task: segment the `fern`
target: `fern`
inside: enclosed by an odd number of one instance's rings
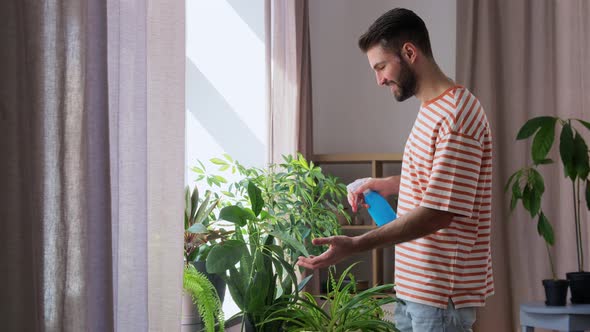
[[[183,282],[183,287],[192,297],[193,301],[197,306],[198,311],[202,318],[206,332],[215,332],[215,319],[217,318],[219,325],[219,331],[224,331],[224,317],[219,297],[214,287],[207,277],[198,271],[196,269],[192,264],[188,264],[184,269]]]

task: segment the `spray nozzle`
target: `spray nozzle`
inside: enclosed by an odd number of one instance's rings
[[[366,177],[368,178],[364,178],[358,179],[351,183],[347,185],[347,190],[350,192],[354,192],[361,186],[371,179],[370,177]],[[368,193],[370,190],[369,188],[362,193],[364,194]]]

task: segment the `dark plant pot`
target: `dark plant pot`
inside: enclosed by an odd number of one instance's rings
[[[256,330],[254,326],[247,317],[248,316],[241,316],[237,318],[239,319],[230,319],[232,320],[226,322],[226,328],[228,328],[233,331],[248,332],[256,332]]]
[[[545,304],[548,306],[565,306],[566,304],[567,293],[568,285],[568,281],[560,279],[560,280],[547,279],[542,281],[543,285],[545,289],[546,299]]]
[[[571,293],[571,302],[575,304],[590,304],[590,272],[571,272],[566,274],[567,278],[569,282]]]
[[[223,304],[225,295],[226,285],[222,278],[215,274],[211,274],[207,273],[206,269],[206,265],[204,261],[195,261],[191,263],[195,266],[196,270],[204,274],[214,286],[217,292],[221,302]]]

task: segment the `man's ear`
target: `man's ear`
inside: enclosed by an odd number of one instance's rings
[[[402,55],[408,63],[414,63],[418,54],[418,50],[416,46],[409,42],[407,42],[402,45]]]

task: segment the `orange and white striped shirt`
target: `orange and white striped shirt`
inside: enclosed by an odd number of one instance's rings
[[[491,219],[492,142],[491,131],[484,111],[476,97],[463,87],[455,86],[434,99],[422,105],[404,150],[398,206],[398,215],[402,216],[419,206],[451,212],[455,215],[449,227],[419,239],[396,245],[395,250],[395,288],[398,298],[447,309],[449,297],[457,308],[483,306],[486,297],[494,294],[490,245]]]

